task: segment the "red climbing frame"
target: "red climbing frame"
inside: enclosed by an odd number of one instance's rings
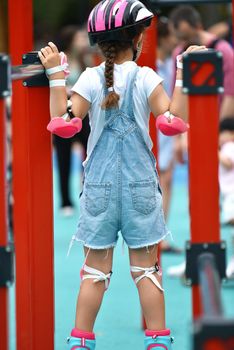
[[[195,95],[189,97],[189,121],[190,125],[189,140],[189,178],[190,212],[191,220],[190,224],[191,232],[191,243],[215,243],[220,242],[219,202],[218,167],[218,134],[219,116],[218,95]],[[198,286],[192,286],[193,316],[196,320],[202,313],[202,309],[199,290]],[[200,70],[197,80],[204,81],[207,74],[206,70]],[[234,34],[234,11],[232,11],[233,17],[233,36]],[[232,7],[234,10],[234,0],[232,0]]]
[[[45,87],[37,87],[27,88],[22,86],[22,81],[13,82],[12,126],[13,130],[13,161],[14,233],[16,256],[16,314],[17,350],[37,350],[45,349],[50,350],[54,349],[54,295],[53,276],[54,272],[53,265],[53,230],[52,187],[51,138],[46,129],[49,118],[49,89]],[[32,50],[33,46],[33,21],[32,0],[8,0],[9,22],[9,49],[13,65],[22,64],[22,55]]]
[[[189,184],[190,206],[190,214],[191,220],[190,224],[191,232],[191,243],[216,243],[220,241],[219,226],[219,197],[218,174],[218,122],[219,118],[218,95],[195,95],[189,97],[189,121],[190,125],[189,140]],[[193,286],[192,290],[193,300],[193,314],[195,319],[201,315],[201,305],[198,286]],[[205,70],[201,70],[201,74],[207,75]]]
[[[6,137],[5,128],[6,120],[5,101],[0,97],[0,150],[0,212],[0,246],[6,246],[8,242],[7,235],[7,217],[6,184]],[[8,349],[8,338],[9,340],[8,331],[8,289],[5,287],[0,287],[0,328],[1,332],[0,341],[0,349]]]

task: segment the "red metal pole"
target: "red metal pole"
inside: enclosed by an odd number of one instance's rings
[[[7,236],[7,216],[6,183],[6,131],[5,127],[6,122],[5,103],[4,99],[0,99],[0,200],[0,246],[7,246],[8,241]],[[9,346],[8,321],[8,289],[5,287],[0,287],[0,328],[1,332],[0,341],[0,350],[7,350]]]
[[[49,92],[47,87],[24,88],[21,81],[13,83],[12,125],[13,129],[13,160],[14,232],[16,256],[16,312],[17,334],[17,350],[25,350],[54,349],[54,303],[53,298],[54,294],[53,283],[53,225],[52,190],[51,138],[46,130],[46,126],[49,120]],[[22,64],[22,54],[33,50],[32,12],[32,0],[8,0],[9,24],[9,46],[13,64]]]
[[[189,97],[189,121],[190,125],[189,146],[189,183],[190,205],[190,214],[191,220],[190,224],[191,232],[191,243],[214,243],[219,242],[220,238],[219,229],[219,196],[218,173],[218,122],[219,118],[218,95],[194,95]],[[192,290],[193,306],[194,319],[201,315],[201,303],[198,286],[193,286]],[[204,81],[207,74],[205,69],[199,74],[204,74],[204,79],[200,75],[201,80]]]

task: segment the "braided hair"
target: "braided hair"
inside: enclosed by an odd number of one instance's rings
[[[133,49],[133,44],[132,39],[128,41],[112,41],[102,42],[98,44],[103,54],[106,59],[105,64],[105,74],[106,88],[109,89],[107,95],[104,99],[101,106],[104,109],[108,109],[118,107],[120,97],[114,90],[114,63],[116,58],[119,53],[128,49],[131,48]],[[145,27],[143,25],[139,25],[136,30],[136,35],[140,34],[144,31]]]
[[[101,107],[104,109],[109,109],[114,107],[118,107],[118,104],[120,97],[114,90],[114,64],[117,54],[117,47],[116,42],[106,42],[99,45],[103,54],[106,59],[105,64],[105,76],[106,88],[109,89],[107,95],[103,101]]]
[[[114,41],[112,41],[108,42],[100,43],[99,45],[103,54],[106,59],[105,64],[105,74],[106,88],[109,89],[107,95],[103,101],[101,107],[104,109],[109,109],[114,107],[118,107],[118,105],[120,97],[114,90],[114,63],[118,53],[131,47],[131,43],[127,42],[122,43]]]

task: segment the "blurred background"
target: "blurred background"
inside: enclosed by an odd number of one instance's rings
[[[76,136],[71,140],[64,140],[58,137],[53,137],[54,153],[53,151],[55,250],[55,298],[56,326],[55,330],[56,350],[61,350],[65,348],[65,341],[74,323],[76,297],[79,285],[79,271],[83,261],[82,247],[77,244],[73,247],[69,257],[66,256],[71,236],[75,233],[79,212],[79,196],[82,180],[82,163],[85,158],[89,128],[88,116],[85,121],[82,133]],[[167,241],[162,249],[162,264],[164,272],[164,283],[167,309],[167,324],[175,338],[174,350],[189,350],[192,321],[191,298],[191,289],[186,286],[184,276],[184,253],[185,241],[189,239],[188,184],[188,167],[187,145],[186,138],[178,143],[174,139],[172,147],[172,157],[164,169],[163,164],[161,170],[161,178],[165,189],[164,193],[170,192],[165,200],[165,208],[168,226],[174,239]],[[57,44],[59,49],[67,54],[71,69],[71,74],[68,80],[68,97],[71,88],[77,80],[82,71],[101,62],[102,58],[98,50],[90,48],[86,31],[86,23],[89,12],[98,1],[90,0],[34,0],[34,34],[35,50],[39,49],[49,41],[53,41]],[[119,241],[114,260],[114,273],[110,288],[106,296],[95,328],[98,340],[97,350],[122,349],[132,349],[139,350],[143,348],[143,334],[141,324],[141,313],[136,290],[130,276],[127,249],[123,250]],[[205,30],[228,42],[232,46],[232,7],[227,4],[201,4],[195,7],[200,13]],[[7,11],[7,0],[0,0],[0,52],[8,52]],[[227,283],[223,286],[222,293],[226,315],[233,317],[233,306],[234,274],[233,269]],[[226,240],[228,245],[228,261],[233,261],[233,224],[222,223],[221,230],[222,238]],[[157,15],[161,18],[159,32],[162,38],[169,35],[163,26],[174,7],[170,6],[164,6],[157,11]],[[15,349],[14,302],[14,287],[11,287],[11,350]],[[178,42],[173,40],[168,55],[172,59],[172,53]],[[163,57],[162,48],[159,41],[159,47],[154,49]],[[166,73],[165,82],[171,81],[171,73]],[[158,60],[157,65],[164,75],[163,70]]]
[[[92,8],[98,1],[92,0],[88,0],[84,1],[80,0],[53,0],[49,1],[43,0],[33,0],[34,8],[34,34],[35,42],[46,42],[53,37],[54,37],[58,30],[67,25],[74,25],[81,26],[85,25],[89,13]],[[203,4],[196,7],[201,14],[204,21],[205,29],[218,22],[222,21],[231,22],[231,5],[225,4],[218,4],[214,5],[210,4]],[[7,0],[0,0],[0,51],[2,52],[7,51]],[[166,6],[158,11],[159,14],[166,15],[172,10],[173,6]],[[142,2],[147,3],[147,1],[143,1]]]

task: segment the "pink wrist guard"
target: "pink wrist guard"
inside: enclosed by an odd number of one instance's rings
[[[70,71],[68,67],[67,57],[65,53],[64,52],[60,52],[61,60],[61,64],[62,66],[66,66],[65,70],[64,68],[65,78],[70,74]]]
[[[60,52],[59,54],[61,59],[60,64],[59,66],[52,67],[45,70],[47,77],[55,73],[63,71],[65,75],[65,79],[70,73],[68,66],[67,57],[64,53],[65,52]]]
[[[180,118],[172,115],[171,116],[169,112],[166,112],[166,113],[157,117],[156,122],[156,128],[162,133],[167,136],[173,136],[186,132],[189,128],[189,124],[185,122]]]

